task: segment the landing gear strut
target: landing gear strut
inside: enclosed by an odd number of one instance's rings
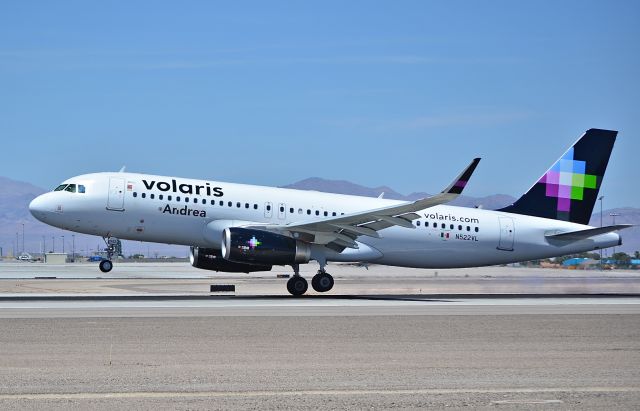
[[[99,268],[101,272],[106,273],[110,272],[113,268],[113,264],[111,260],[116,251],[116,246],[118,242],[117,238],[108,236],[103,238],[107,246],[105,250],[107,254],[107,260],[102,260],[99,264]]]

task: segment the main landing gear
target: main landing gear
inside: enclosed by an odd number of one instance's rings
[[[106,273],[110,272],[113,268],[113,264],[111,260],[113,256],[116,252],[116,246],[118,242],[118,239],[114,237],[103,237],[103,239],[107,245],[105,249],[107,255],[107,259],[103,260],[99,263],[99,268],[101,272]]]
[[[293,265],[294,273],[293,277],[290,278],[287,283],[287,291],[294,296],[302,296],[308,289],[308,282],[299,273],[299,264]],[[332,276],[324,270],[324,267],[321,267],[317,274],[312,279],[311,283],[313,289],[317,292],[326,292],[332,289],[334,284],[334,280]]]

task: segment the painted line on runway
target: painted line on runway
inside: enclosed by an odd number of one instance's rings
[[[640,392],[640,387],[567,387],[565,388],[508,388],[486,389],[413,389],[402,390],[386,389],[321,390],[279,391],[275,390],[251,391],[232,391],[160,392],[151,391],[147,392],[107,392],[101,393],[97,392],[75,393],[46,393],[0,394],[0,400],[72,400],[111,399],[146,398],[189,398],[206,397],[211,398],[234,397],[249,398],[253,397],[304,396],[340,396],[363,395],[436,395],[459,394],[538,394],[561,393],[600,393],[604,394],[627,393],[633,393]]]

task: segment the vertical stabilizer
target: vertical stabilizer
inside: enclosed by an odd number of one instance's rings
[[[587,225],[590,219],[617,134],[617,131],[597,129],[589,129],[528,191],[513,204],[497,211],[568,221]]]

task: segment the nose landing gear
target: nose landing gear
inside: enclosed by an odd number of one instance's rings
[[[110,272],[113,268],[113,264],[111,260],[114,254],[116,254],[116,247],[118,243],[118,239],[114,237],[102,237],[107,246],[105,250],[107,254],[107,258],[99,263],[99,268],[101,272],[106,273]]]
[[[101,272],[106,273],[111,271],[113,267],[113,263],[109,260],[102,260],[99,264],[99,268]]]

